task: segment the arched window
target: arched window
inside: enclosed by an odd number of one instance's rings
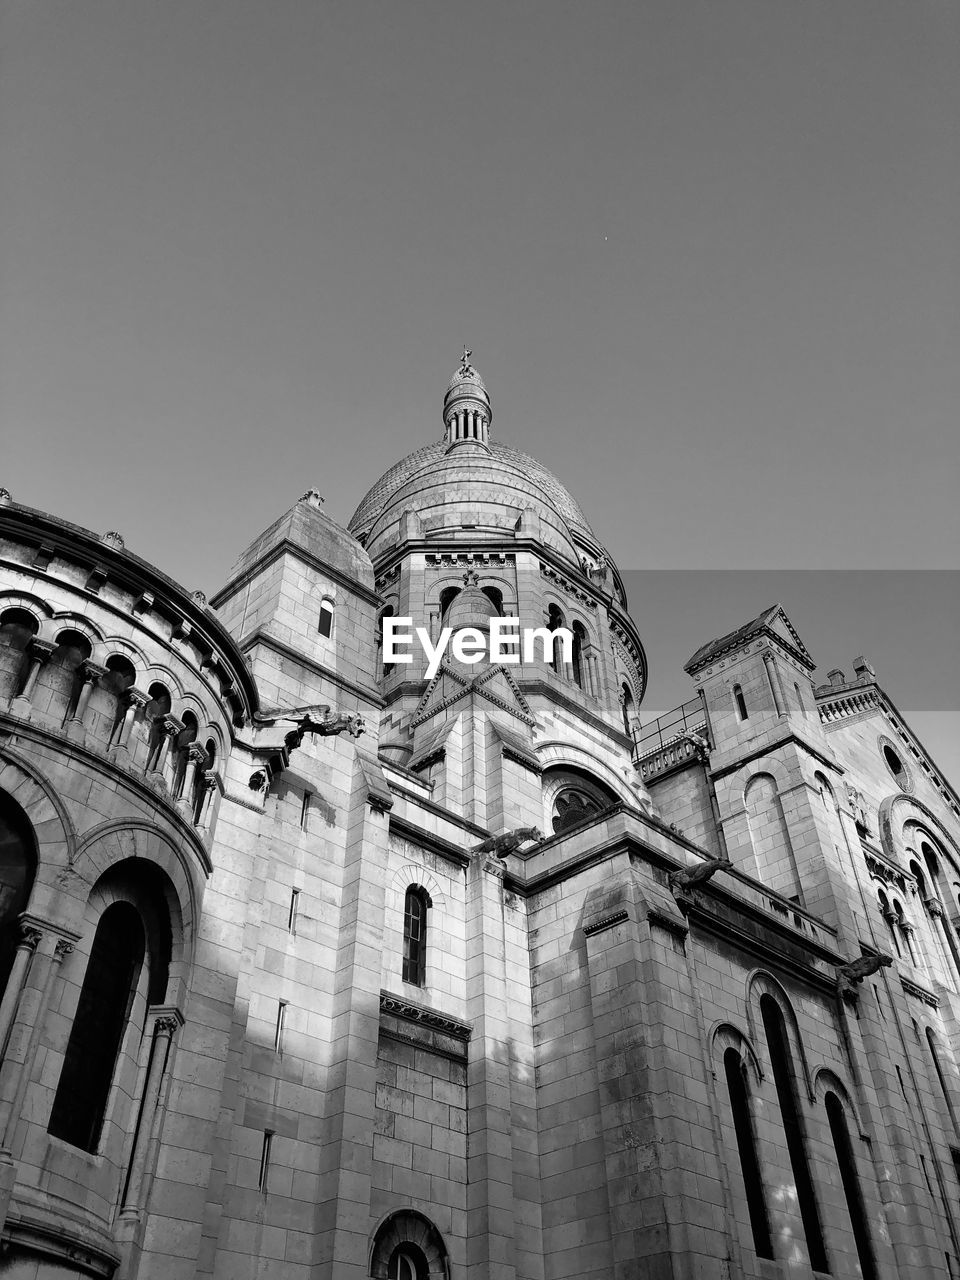
[[[114,902],[103,912],[95,933],[49,1123],[50,1134],[91,1153],[97,1150],[114,1072],[144,957],[146,937],[139,912],[128,902]]]
[[[82,682],[81,669],[82,663],[90,657],[92,650],[89,640],[80,631],[66,630],[57,635],[57,647],[46,666],[40,683],[47,685],[50,691],[47,712],[62,722],[71,717],[78,702]]]
[[[424,986],[426,981],[427,914],[430,903],[429,897],[423,889],[417,886],[407,888],[404,910],[402,980],[418,986]]]
[[[808,1160],[790,1047],[784,1017],[779,1005],[771,995],[763,994],[760,1000],[760,1008],[796,1190],[799,1209],[808,1250],[811,1268],[816,1271],[829,1271],[823,1233]]]
[[[583,650],[587,642],[586,630],[580,622],[574,622],[572,629],[573,633],[572,652],[572,667],[574,682],[583,689],[585,681],[585,665]]]
[[[911,964],[917,965],[917,957],[912,940],[913,924],[906,918],[902,904],[895,900],[893,904],[897,928]]]
[[[109,717],[108,723],[110,727],[109,741],[112,745],[119,736],[124,721],[126,709],[124,695],[136,682],[136,672],[132,663],[124,656],[115,654],[109,657],[105,663],[106,673],[100,683],[98,693],[103,695],[105,707],[104,715]]]
[[[596,779],[584,772],[571,768],[560,768],[549,769],[543,776],[545,810],[553,833],[560,834],[591,819],[618,802],[618,797]]]
[[[803,902],[800,876],[781,797],[774,777],[768,773],[757,773],[751,777],[744,791],[744,804],[755,861],[755,875],[771,888],[798,902]]]
[[[207,788],[207,777],[216,771],[218,760],[218,744],[214,738],[208,738],[204,744],[205,756],[203,761],[199,763],[194,775],[193,794],[193,820],[195,824],[200,822],[203,813],[203,809]]]
[[[633,739],[634,700],[631,689],[625,681],[621,686],[620,693],[620,699],[624,732],[627,737]]]
[[[334,617],[334,603],[329,599],[326,598],[321,601],[318,618],[318,634],[323,638],[329,638],[333,635]]]
[[[26,675],[27,664],[25,656],[31,641],[38,632],[38,624],[32,614],[22,608],[10,608],[0,613],[0,678],[4,693],[12,697],[19,693]]]
[[[733,685],[732,692],[737,712],[738,717],[741,721],[745,721],[748,717],[747,709],[741,685],[738,683]]]
[[[490,599],[499,615],[503,616],[503,597],[502,593],[498,588],[491,586],[484,586],[482,589],[483,593]]]
[[[176,753],[175,776],[173,793],[175,797],[181,797],[187,769],[189,747],[195,743],[199,730],[198,722],[195,715],[189,711],[185,711],[182,716],[183,729],[177,736],[175,746]]]
[[[384,619],[396,615],[393,606],[388,606],[380,612],[378,619],[378,634],[377,639],[378,651],[382,664],[382,675],[385,677],[391,673],[396,664],[393,662],[388,662],[382,659],[383,646]]]
[[[148,690],[150,701],[144,709],[144,716],[150,727],[148,745],[147,768],[154,769],[160,758],[164,740],[163,720],[171,711],[171,699],[169,693],[162,683],[152,683]]]
[[[33,883],[37,863],[36,848],[31,825],[22,809],[5,794],[0,792],[0,996],[5,988],[19,940],[18,916],[25,910]]]
[[[388,1280],[428,1280],[428,1272],[426,1260],[421,1250],[414,1245],[406,1244],[400,1246],[394,1251],[388,1266]]]
[[[878,904],[892,943],[898,958],[902,957],[899,939],[896,914],[892,908],[884,891],[880,890],[878,894]]]
[[[372,1245],[369,1274],[376,1280],[427,1280],[431,1277],[448,1277],[449,1263],[443,1240],[433,1223],[414,1210],[402,1210],[385,1220],[378,1229]]]
[[[553,632],[566,626],[564,616],[558,605],[550,604],[547,611],[546,625],[549,631]],[[563,658],[560,638],[556,636],[551,643],[550,667],[559,675],[563,675]]]
[[[736,1049],[728,1048],[724,1055],[723,1064],[734,1123],[734,1127],[744,1184],[755,1251],[758,1257],[770,1259],[774,1258],[761,1172],[749,1104],[744,1063]]]
[[[460,589],[454,586],[450,586],[441,591],[439,598],[439,608],[441,619],[446,615],[452,602],[460,593]]]
[[[870,1239],[867,1215],[862,1195],[858,1173],[843,1106],[835,1093],[827,1092],[824,1101],[837,1159],[845,1198],[850,1218],[860,1264],[862,1280],[876,1280],[877,1273]]]

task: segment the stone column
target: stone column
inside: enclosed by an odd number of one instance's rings
[[[23,687],[19,694],[11,701],[10,708],[12,715],[25,716],[30,711],[32,697],[41,668],[56,650],[57,646],[55,642],[35,638],[30,641],[29,650],[31,664]]]
[[[10,1160],[16,1127],[20,1117],[53,987],[64,958],[72,952],[76,938],[65,938],[60,932],[41,924],[36,956],[30,968],[29,981],[24,982],[22,994],[9,1036],[6,1053],[0,1074],[0,1161]]]
[[[83,681],[76,708],[71,720],[82,725],[93,690],[98,682],[106,673],[106,668],[88,660],[82,663]]]
[[[129,749],[129,742],[137,712],[146,706],[151,700],[148,694],[133,687],[126,691],[125,696],[127,704],[122,724],[115,744],[116,748]]]
[[[155,762],[148,772],[167,784],[168,788],[172,789],[167,767],[170,754],[171,742],[183,731],[184,725],[173,716],[168,714],[160,718],[161,739]]]
[[[122,1196],[121,1219],[138,1221],[145,1207],[144,1186],[153,1164],[158,1138],[158,1118],[161,1108],[161,1101],[174,1035],[184,1021],[178,1010],[163,1009],[155,1014],[152,1032],[152,1043],[130,1157],[126,1182]]]
[[[82,683],[76,707],[73,714],[67,722],[65,728],[67,736],[72,739],[82,738],[84,721],[93,691],[99,681],[106,673],[106,668],[88,660],[81,663]]]
[[[5,1053],[8,1037],[15,1016],[29,965],[42,936],[41,930],[32,924],[22,923],[20,928],[21,936],[0,1006],[0,1063]]]
[[[515,1237],[511,1100],[511,1031],[507,995],[503,909],[503,861],[488,855],[477,855],[467,870],[466,968],[468,1017],[474,1026],[469,1047],[468,1075],[467,1238],[467,1280],[515,1280]]]
[[[187,759],[178,800],[178,804],[182,812],[192,821],[194,809],[194,789],[197,767],[206,760],[206,752],[204,748],[192,743],[187,749]],[[205,785],[205,780],[201,779],[201,785]]]

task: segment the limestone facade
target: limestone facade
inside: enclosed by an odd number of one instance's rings
[[[834,1277],[879,1280],[960,1280],[960,802],[863,659],[823,680],[780,605],[692,656],[690,703],[656,724],[641,716],[647,662],[619,574],[573,498],[540,463],[497,441],[489,393],[466,353],[444,396],[444,438],[396,464],[370,489],[346,530],[327,517],[313,489],[250,545],[210,603],[128,552],[117,534],[99,536],[3,498],[0,533],[0,1274],[22,1280],[267,1280],[708,1280]],[[432,680],[416,647],[410,663],[383,662],[383,616],[409,617],[436,637],[501,616],[576,632],[569,660],[553,647],[517,664],[445,660]]]

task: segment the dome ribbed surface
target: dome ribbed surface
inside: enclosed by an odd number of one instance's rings
[[[441,440],[417,449],[390,468],[370,489],[360,503],[349,522],[349,531],[355,535],[365,533],[371,528],[394,494],[421,472],[436,471],[448,456],[455,467],[454,453],[448,455],[446,442]],[[595,535],[578,505],[562,483],[536,459],[499,441],[491,441],[488,446],[491,461],[503,463],[515,476],[518,471],[540,491],[569,528],[595,539]]]

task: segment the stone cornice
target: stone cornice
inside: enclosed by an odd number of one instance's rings
[[[421,1005],[406,998],[381,989],[380,996],[380,1010],[400,1019],[436,1030],[464,1041],[468,1041],[472,1033],[471,1024],[453,1018],[429,1007]]]
[[[785,745],[795,745],[801,748],[838,776],[842,776],[847,771],[838,761],[827,756],[806,739],[791,731],[778,737],[772,738],[760,746],[728,763],[711,770],[709,775],[715,782],[737,771],[756,760],[768,755]]]
[[[900,979],[901,986],[905,993],[925,1003],[933,1008],[939,1008],[941,1002],[938,996],[919,984],[908,979],[901,974]]]
[[[400,836],[426,851],[441,857],[460,868],[466,868],[470,862],[470,856],[466,849],[458,846],[440,836],[425,832],[414,823],[391,811],[389,818],[389,834]],[[414,800],[419,806],[447,819],[453,821],[447,813],[438,806],[425,801],[418,797],[408,797]],[[486,839],[488,833],[482,829],[471,825],[463,827],[473,841]]]

